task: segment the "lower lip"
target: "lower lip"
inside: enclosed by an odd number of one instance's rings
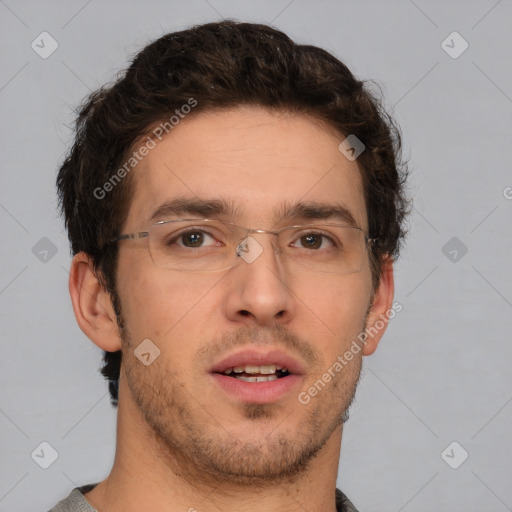
[[[260,382],[246,382],[236,378],[216,373],[212,374],[212,377],[223,389],[240,400],[247,403],[264,404],[276,402],[283,398],[293,390],[302,380],[302,376],[294,374],[290,375],[270,381]]]

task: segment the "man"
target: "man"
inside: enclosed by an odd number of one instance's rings
[[[116,457],[110,475],[103,481],[76,489],[52,511],[138,512],[143,511],[352,511],[357,510],[336,486],[342,431],[360,374],[362,356],[374,353],[393,308],[393,262],[399,252],[407,206],[403,191],[406,173],[399,160],[400,135],[392,120],[343,64],[320,48],[296,45],[285,34],[263,25],[221,21],[164,36],[142,50],[118,83],[93,93],[78,115],[76,140],[57,177],[59,196],[74,256],[70,274],[70,293],[77,322],[85,334],[105,352],[103,374],[109,381],[112,401],[118,408]]]

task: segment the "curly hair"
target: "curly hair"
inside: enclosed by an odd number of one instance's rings
[[[323,121],[345,136],[354,135],[364,143],[366,149],[357,159],[363,182],[370,236],[379,239],[370,249],[370,264],[374,290],[380,281],[384,257],[397,258],[405,235],[404,222],[410,204],[404,191],[408,170],[401,156],[401,135],[397,124],[385,110],[380,99],[368,90],[365,82],[358,80],[345,65],[327,51],[314,46],[297,44],[282,32],[263,24],[242,23],[230,19],[219,22],[197,25],[185,30],[164,35],[144,48],[136,55],[128,69],[119,75],[117,81],[92,93],[78,109],[74,142],[58,173],[57,182],[59,205],[68,233],[72,255],[82,251],[90,256],[98,278],[111,297],[119,328],[123,328],[120,299],[116,291],[117,245],[105,243],[116,237],[126,218],[133,193],[133,181],[129,176],[110,187],[108,194],[98,193],[127,159],[140,137],[147,137],[156,124],[168,119],[193,98],[196,102],[192,115],[215,109],[225,109],[243,105],[264,107],[271,110],[309,115]],[[117,406],[121,351],[104,353],[101,374],[108,379],[112,405]]]

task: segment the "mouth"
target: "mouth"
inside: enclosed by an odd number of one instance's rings
[[[304,369],[301,363],[284,352],[277,350],[264,353],[255,349],[248,349],[234,354],[225,358],[214,366],[210,371],[214,381],[226,392],[237,400],[249,403],[274,403],[284,398],[304,379]]]

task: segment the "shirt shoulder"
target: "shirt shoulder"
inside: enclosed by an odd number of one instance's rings
[[[358,512],[358,510],[342,491],[336,488],[336,506],[337,512]]]
[[[93,484],[89,484],[79,487],[74,488],[69,495],[47,512],[97,512],[97,510],[90,505],[83,495],[93,489],[98,483]]]

